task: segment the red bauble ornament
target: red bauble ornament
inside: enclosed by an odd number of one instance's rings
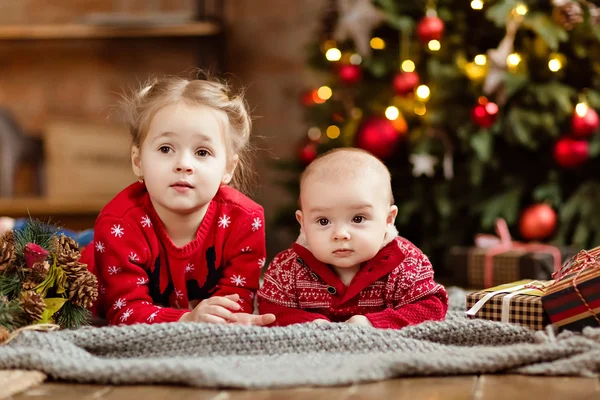
[[[557,141],[554,148],[554,156],[556,163],[565,168],[573,168],[582,165],[589,157],[589,145],[587,141],[583,140],[573,139],[565,136]]]
[[[338,73],[339,77],[344,83],[349,84],[354,84],[358,82],[362,79],[362,71],[358,65],[349,64],[345,64],[340,67]]]
[[[591,108],[587,108],[582,116],[580,113],[576,112],[573,115],[571,123],[572,130],[572,134],[577,137],[586,137],[590,135],[596,131],[599,125],[599,119],[598,115],[595,110]]]
[[[484,128],[488,128],[492,126],[495,122],[499,111],[498,107],[495,103],[491,102],[481,102],[473,108],[471,112],[471,117],[473,122],[480,127]]]
[[[385,118],[379,117],[372,117],[364,122],[358,132],[356,138],[356,145],[361,148],[382,159],[384,159],[392,155],[403,133],[398,132],[392,122]]]
[[[442,38],[444,30],[444,23],[439,17],[435,16],[425,16],[419,23],[417,27],[417,32],[418,36],[422,43],[427,43],[432,40],[439,40]]]
[[[393,84],[394,89],[397,94],[403,96],[408,94],[414,91],[414,89],[418,86],[419,82],[419,75],[414,72],[400,72],[394,77]]]
[[[528,207],[522,212],[519,223],[519,229],[523,238],[527,240],[542,240],[550,237],[556,228],[557,222],[557,214],[548,204],[540,203]]]
[[[318,152],[316,143],[312,141],[308,141],[301,146],[298,150],[298,158],[302,164],[302,165],[306,166],[316,159]]]

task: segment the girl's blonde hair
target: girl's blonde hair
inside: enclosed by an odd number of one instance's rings
[[[247,192],[255,177],[251,165],[251,147],[249,141],[252,123],[247,104],[241,91],[234,94],[227,82],[222,82],[209,76],[203,72],[199,72],[194,80],[176,76],[168,76],[161,78],[151,78],[137,90],[123,96],[121,106],[126,122],[129,126],[133,146],[140,148],[147,135],[151,120],[160,109],[168,105],[182,100],[190,104],[207,106],[217,110],[223,111],[227,119],[224,134],[227,153],[228,163],[233,162],[234,155],[239,155],[238,163],[230,184],[242,191]],[[200,74],[203,78],[199,79]]]

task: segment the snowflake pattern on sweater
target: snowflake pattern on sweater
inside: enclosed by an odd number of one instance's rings
[[[275,257],[269,266],[264,278],[264,284],[258,292],[258,305],[260,313],[274,313],[277,318],[274,325],[282,326],[322,319],[337,322],[345,321],[354,315],[365,315],[373,326],[381,328],[399,328],[429,320],[440,320],[444,318],[448,307],[448,301],[445,289],[434,281],[434,273],[428,258],[408,240],[398,236],[380,250],[374,258],[365,263],[347,287],[330,267],[316,259],[308,249],[297,243],[290,249],[284,251]]]
[[[177,321],[190,307],[190,301],[231,294],[240,294],[241,312],[252,312],[252,299],[258,287],[260,269],[256,267],[265,261],[264,213],[262,207],[234,189],[226,186],[221,187],[209,205],[204,218],[193,241],[182,247],[178,247],[170,240],[162,223],[154,209],[144,185],[138,182],[126,188],[103,209],[96,222],[94,230],[94,245],[86,247],[81,258],[97,276],[102,290],[94,311],[111,324],[153,323]]]

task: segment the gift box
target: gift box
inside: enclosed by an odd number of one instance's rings
[[[543,294],[542,288],[548,285],[551,281],[544,282],[529,280],[523,280],[497,286],[468,294],[466,299],[467,305],[467,310],[466,314],[468,318],[478,318],[494,321],[516,323],[530,328],[536,330],[540,330],[550,323],[548,316],[544,310],[541,299]]]
[[[560,330],[580,331],[587,326],[599,327],[600,321],[600,246],[590,251],[582,251],[568,261],[555,276],[555,283],[547,288],[542,299],[542,304],[552,324]]]
[[[452,272],[452,283],[459,286],[474,288],[485,288],[525,279],[546,281],[552,279],[552,274],[559,269],[560,265],[574,254],[573,250],[567,247],[557,247],[539,243],[523,243],[512,241],[508,228],[504,220],[500,219],[496,221],[496,231],[498,236],[482,234],[475,238],[476,247],[464,247],[456,246],[451,248],[447,258],[447,264]]]
[[[551,279],[555,268],[554,256],[550,253],[530,252],[523,250],[509,250],[492,256],[492,281],[489,287],[525,279],[546,281]],[[485,288],[485,263],[489,250],[485,248],[471,247],[457,247],[451,247],[447,261],[452,277],[452,284],[459,286],[471,288]],[[573,255],[574,250],[564,247],[559,247],[561,263]]]

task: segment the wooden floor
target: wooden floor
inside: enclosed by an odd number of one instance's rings
[[[173,386],[118,386],[84,385],[57,383],[46,383],[11,397],[15,400],[69,399],[110,400],[124,399],[143,400],[165,399],[172,400],[184,399],[213,400],[264,400],[287,399],[291,400],[304,399],[308,400],[321,399],[408,399],[447,400],[470,399],[479,400],[504,399],[515,400],[522,399],[545,400],[563,399],[574,400],[587,400],[600,399],[600,381],[595,378],[551,377],[532,377],[517,375],[485,375],[479,377],[473,376],[438,378],[417,378],[399,379],[367,384],[344,387],[314,388],[302,388],[275,390],[210,390]]]

